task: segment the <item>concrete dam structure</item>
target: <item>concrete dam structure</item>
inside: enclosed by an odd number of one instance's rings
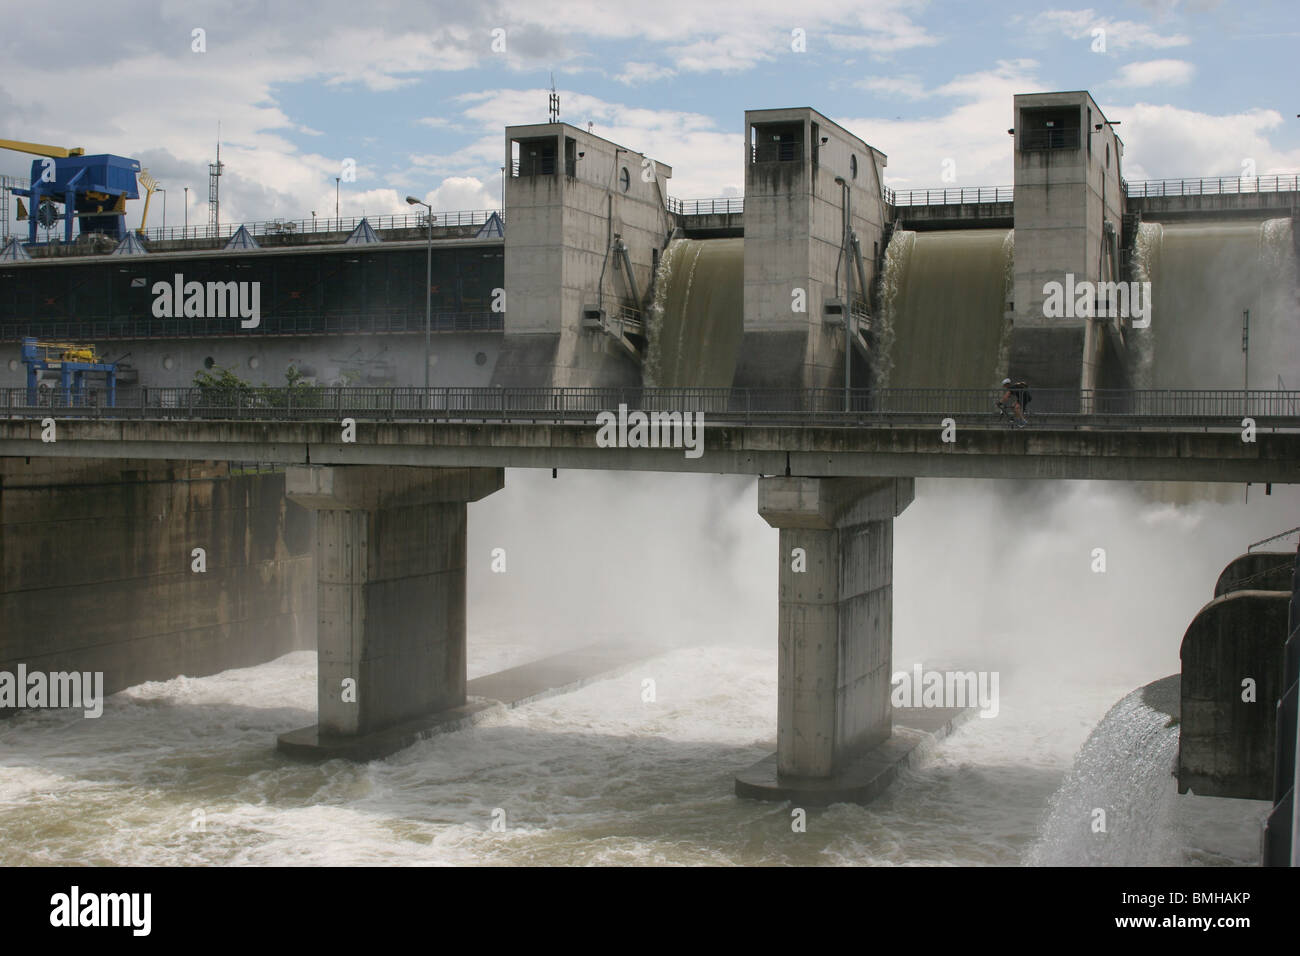
[[[917,476],[1300,483],[1300,397],[1295,388],[1297,189],[1279,190],[1271,200],[1134,204],[1121,174],[1122,143],[1088,92],[1017,95],[1014,105],[1014,197],[905,202],[883,183],[887,155],[811,108],[751,110],[744,115],[744,210],[684,205],[668,196],[671,166],[562,122],[505,129],[504,235],[398,233],[364,245],[289,241],[252,252],[175,246],[128,258],[54,253],[0,266],[0,327],[16,335],[91,337],[102,350],[130,354],[134,375],[109,406],[92,383],[87,402],[61,401],[57,388],[29,392],[15,345],[0,344],[0,634],[0,671],[29,656],[33,608],[43,607],[42,628],[86,616],[105,580],[63,578],[64,552],[33,563],[26,542],[55,540],[73,494],[102,502],[126,538],[166,555],[101,571],[124,608],[167,594],[152,650],[138,660],[128,635],[88,629],[60,662],[89,652],[117,684],[265,661],[303,643],[304,614],[318,649],[317,724],[281,739],[291,752],[383,756],[467,708],[465,573],[470,506],[503,487],[506,468],[690,471],[758,476],[758,513],[780,536],[777,755],[736,779],[737,792],[774,799],[850,799],[873,788],[860,768],[897,736],[890,702],[894,520],[912,503]],[[155,320],[147,291],[177,273],[199,281],[261,281],[268,309],[259,328],[243,332],[227,317]],[[601,444],[595,425],[624,406],[679,414],[705,416],[698,459],[674,445]],[[1004,376],[1031,382],[1043,427],[1012,432],[990,410]],[[210,539],[224,580],[242,596],[186,583],[195,539]],[[1241,312],[1248,309],[1254,350],[1247,383],[1236,377]],[[286,388],[195,380],[224,369],[277,386],[292,367]],[[1118,285],[1150,280],[1152,300],[1131,301]],[[1210,261],[1234,282],[1200,287]],[[244,476],[239,462],[274,466],[276,474]],[[1259,439],[1242,439],[1244,415],[1258,421]],[[939,435],[945,419],[959,427],[952,441]]]

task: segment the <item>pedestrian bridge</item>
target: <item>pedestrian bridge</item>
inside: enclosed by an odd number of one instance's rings
[[[47,667],[83,665],[90,646],[113,678],[108,692],[154,676],[160,655],[188,674],[233,646],[272,652],[280,622],[315,617],[302,637],[318,651],[318,723],[280,738],[282,748],[295,754],[380,756],[467,714],[466,595],[468,505],[502,488],[505,468],[644,470],[757,475],[757,511],[779,534],[777,754],[736,777],[737,793],[807,804],[869,798],[886,783],[898,763],[891,705],[893,520],[912,502],[915,477],[1300,483],[1300,391],[1035,391],[1029,428],[1011,429],[995,408],[997,390],[461,389],[299,387],[148,389],[120,392],[118,405],[69,404],[59,392],[0,391],[0,629],[14,643],[11,657],[40,659]],[[203,472],[213,461],[274,463],[274,473],[212,483]],[[123,621],[130,626],[116,638],[105,631]]]
[[[668,388],[249,388],[140,389],[120,395],[117,407],[63,404],[56,393],[43,405],[24,389],[0,391],[0,454],[31,457],[221,460],[290,464],[630,470],[822,477],[928,477],[1084,479],[1282,483],[1300,481],[1300,390],[1035,390],[1029,409],[1030,428],[1013,429],[995,406],[1000,392],[992,389],[747,389]],[[638,412],[652,424],[678,428],[677,436],[637,435]],[[607,413],[617,426],[602,439],[600,414]],[[697,450],[687,449],[696,419],[702,424]]]

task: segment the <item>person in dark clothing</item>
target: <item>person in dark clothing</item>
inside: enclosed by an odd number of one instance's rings
[[[1003,393],[1000,399],[996,404],[1005,411],[1009,407],[1012,413],[1012,422],[1017,427],[1023,427],[1028,424],[1025,414],[1025,407],[1031,399],[1027,384],[1021,380],[1013,384],[1011,378],[1005,378],[1002,383]]]

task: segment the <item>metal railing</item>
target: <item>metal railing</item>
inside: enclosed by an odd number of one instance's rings
[[[1128,198],[1195,196],[1206,195],[1222,195],[1300,191],[1300,174],[1248,177],[1212,177],[1188,179],[1149,180],[1124,183]]]
[[[1300,532],[1300,526],[1296,527],[1255,542],[1248,546],[1247,553],[1251,553],[1256,548],[1264,544],[1270,543]]]
[[[166,240],[228,238],[243,227],[254,236],[263,236],[350,232],[365,218],[376,231],[406,229],[422,230],[427,228],[425,215],[403,215],[332,218],[318,217],[302,220],[290,220],[280,219],[240,223],[222,223],[214,235],[213,228],[205,224],[177,227],[172,226],[148,228],[145,233],[146,240]],[[483,225],[494,211],[501,215],[499,209],[434,212],[434,228]]]
[[[886,203],[896,206],[951,205],[955,204],[1009,202],[1014,200],[1014,189],[1010,185],[996,187],[976,187],[921,189],[897,191],[889,187],[882,187],[882,193]]]
[[[796,162],[803,159],[803,143],[799,140],[789,140],[781,142],[773,142],[751,145],[750,150],[751,163],[788,162]]]
[[[669,196],[666,200],[666,207],[670,213],[687,216],[700,215],[729,214],[744,213],[744,197],[728,197],[712,199],[690,200],[682,200]]]
[[[58,390],[42,391],[32,403],[26,388],[0,389],[0,416],[39,417],[54,411],[70,417],[179,419],[336,420],[341,417],[388,420],[561,422],[594,423],[597,413],[620,408],[667,412],[701,412],[711,424],[864,426],[921,425],[937,427],[948,416],[964,427],[1007,427],[994,406],[1001,390],[910,388],[851,391],[849,412],[844,410],[845,396],[843,389],[609,388],[346,387],[301,385],[293,387],[119,387],[117,407],[105,408],[103,395],[91,388],[86,404],[69,404]],[[1036,389],[1027,410],[1033,429],[1241,428],[1243,416],[1254,418],[1258,428],[1300,430],[1300,391],[1206,389],[1110,390]]]
[[[1021,144],[1021,150],[1042,150],[1079,148],[1081,140],[1081,133],[1078,128],[1043,128],[1026,130],[1022,135]]]
[[[28,336],[53,339],[96,340],[115,339],[182,338],[248,335],[235,318],[89,318],[70,320],[39,320],[0,323],[0,340],[16,340]],[[263,315],[255,335],[319,335],[323,334],[424,332],[425,314],[423,309],[327,313],[323,314]],[[434,332],[499,332],[504,330],[504,313],[487,311],[436,311],[431,314],[430,330]]]

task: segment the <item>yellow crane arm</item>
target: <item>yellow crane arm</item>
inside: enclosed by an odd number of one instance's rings
[[[159,186],[158,181],[152,177],[147,169],[143,169],[138,175],[138,183],[146,189],[145,204],[142,212],[141,225],[137,231],[143,235],[146,229],[150,202],[153,194]]]
[[[40,156],[56,158],[67,158],[73,156],[80,156],[85,154],[85,149],[80,147],[70,148],[65,148],[48,145],[5,139],[0,139],[0,148],[8,149]]]

